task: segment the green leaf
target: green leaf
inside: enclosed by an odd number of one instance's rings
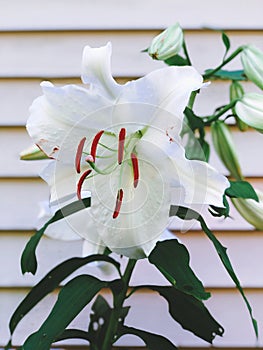
[[[224,60],[224,59],[226,56],[229,50],[231,45],[230,44],[230,40],[228,36],[223,32],[222,33],[222,40],[224,44],[226,49],[223,60]]]
[[[123,326],[119,328],[119,332],[120,336],[127,334],[131,334],[137,336],[142,339],[146,346],[148,350],[175,350],[177,349],[169,340],[162,336],[142,330],[131,327]]]
[[[158,242],[148,258],[150,263],[152,263],[167,279],[175,288],[181,291],[194,296],[199,299],[207,300],[211,294],[206,292],[200,280],[196,276],[189,265],[190,258],[188,252],[186,248],[183,244],[179,243],[177,239],[172,239],[174,240],[169,240]]]
[[[60,264],[51,270],[37,285],[32,288],[28,294],[24,299],[19,305],[13,314],[10,321],[9,326],[11,336],[18,324],[25,315],[41,300],[48,294],[58,287],[61,282],[72,273],[82,266],[90,263],[96,261],[104,261],[113,264],[119,272],[120,264],[113,259],[107,256],[98,254],[82,258],[72,258],[65,261]]]
[[[65,206],[56,212],[52,218],[40,229],[36,232],[34,236],[31,237],[24,250],[21,257],[21,265],[22,273],[31,272],[29,273],[35,274],[37,267],[37,261],[35,252],[39,242],[45,231],[49,225],[59,220],[63,219],[63,218],[83,209],[90,207],[91,203],[90,197],[80,200],[76,201]]]
[[[243,81],[247,80],[243,70],[227,71],[229,70],[219,70],[213,74],[213,77],[225,80],[233,80],[233,81],[237,80],[239,81]],[[209,74],[212,70],[213,69],[208,69],[205,71],[205,75]]]
[[[226,189],[225,194],[232,198],[236,198],[253,199],[258,202],[259,202],[259,199],[254,189],[250,183],[246,181],[230,181],[230,187]]]
[[[89,333],[79,329],[66,329],[60,336],[56,338],[54,342],[63,341],[61,340],[76,339],[80,339],[85,340],[89,342],[91,341],[91,339]]]
[[[186,293],[182,292],[178,290],[173,287],[161,286],[146,286],[149,288],[157,292],[166,299],[169,305],[169,312],[173,319],[179,323],[183,328],[193,333],[200,338],[212,344],[212,342],[216,335],[222,336],[224,331],[221,325],[214,319],[205,306],[203,302],[192,296]]]
[[[226,195],[223,195],[223,201],[224,207],[219,207],[211,205],[210,204],[210,209],[208,209],[209,211],[213,216],[218,217],[224,216],[225,218],[229,217],[229,213],[230,209],[229,204],[227,200]]]
[[[182,66],[189,65],[188,60],[179,55],[174,55],[176,56],[171,57],[164,61],[167,65],[172,66]]]
[[[195,219],[199,221],[203,230],[212,242],[226,270],[239,291],[246,305],[249,312],[255,333],[258,338],[258,329],[257,322],[253,316],[252,309],[246,297],[238,279],[235,273],[229,258],[227,254],[227,249],[223,246],[221,244],[207,226],[202,216],[198,213],[193,210],[188,208],[175,206],[171,206],[170,211],[170,216],[177,216],[184,220],[188,220]]]
[[[195,131],[197,129],[204,129],[205,125],[203,120],[201,118],[194,114],[194,113],[190,108],[186,107],[184,111],[184,113],[186,117],[190,127],[192,131]]]
[[[68,282],[62,289],[58,296],[57,302],[55,304],[49,315],[37,332],[34,333],[27,339],[22,347],[23,350],[30,350],[34,349],[41,350],[49,350],[52,343],[59,338],[69,324],[103,287],[107,287],[107,282],[101,281],[93,276],[85,275],[81,275]]]

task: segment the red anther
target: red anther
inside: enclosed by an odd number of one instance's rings
[[[85,171],[81,176],[78,182],[77,187],[77,196],[80,201],[81,199],[81,192],[82,186],[84,181],[90,173],[91,173],[92,169],[89,169]]]
[[[84,146],[86,139],[86,137],[84,137],[84,139],[83,137],[79,143],[76,154],[75,159],[75,166],[77,173],[80,173],[80,168],[81,158]]]
[[[123,198],[123,191],[124,190],[120,189],[117,194],[115,209],[113,215],[113,219],[117,218],[119,214]]]
[[[131,157],[133,169],[134,181],[134,188],[136,188],[138,184],[139,178],[139,167],[137,155],[135,153],[131,153]]]
[[[123,160],[124,152],[124,146],[125,142],[126,130],[125,128],[122,128],[119,133],[119,137],[118,152],[118,163],[121,164]]]
[[[90,154],[93,158],[95,163],[96,154],[97,146],[101,137],[104,132],[104,130],[102,130],[98,132],[95,136],[92,142]]]

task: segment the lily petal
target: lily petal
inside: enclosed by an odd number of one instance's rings
[[[120,94],[121,90],[121,85],[117,84],[113,78],[111,74],[111,59],[112,47],[110,41],[107,45],[99,48],[91,48],[89,45],[84,48],[82,63],[82,80],[85,84],[89,84],[93,85],[97,89],[99,93],[109,98],[114,99]]]

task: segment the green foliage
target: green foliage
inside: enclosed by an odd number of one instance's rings
[[[68,282],[62,289],[54,306],[49,315],[38,331],[32,334],[26,341],[22,347],[23,350],[30,350],[34,349],[43,350],[49,350],[51,345],[65,330],[68,325],[92,299],[99,291],[102,288],[107,286],[107,282],[104,282],[92,276],[86,275],[81,275]]]
[[[169,58],[164,61],[167,65],[172,66],[182,66],[189,65],[188,60],[185,58],[179,55],[175,55],[175,56]]]
[[[142,339],[146,346],[148,350],[158,350],[162,349],[169,350],[175,350],[177,349],[169,340],[164,337],[163,336],[151,333],[144,330],[137,329],[132,327],[122,326],[119,330],[120,337],[121,336],[127,334],[131,334],[136,336]]]
[[[224,331],[222,327],[212,316],[202,302],[193,296],[186,293],[180,291],[173,287],[159,286],[148,286],[148,288],[158,292],[162,297],[166,299],[169,305],[169,312],[173,319],[179,323],[183,328],[193,333],[200,338],[210,343],[212,342],[216,335],[222,336]]]
[[[219,70],[212,74],[213,75],[209,78],[213,77],[218,79],[227,80],[239,81],[243,81],[247,80],[247,79],[244,73],[244,70],[235,70],[231,71],[220,69]],[[214,70],[212,69],[207,69],[206,71],[205,69],[205,74],[208,75]]]
[[[226,188],[226,195],[227,195],[232,198],[236,198],[253,199],[258,202],[259,202],[258,196],[250,183],[246,181],[230,181],[230,186],[227,190]]]
[[[196,276],[189,265],[190,258],[188,252],[186,248],[183,244],[179,243],[177,239],[169,240],[158,242],[156,246],[148,258],[150,263],[154,264],[155,266],[167,279],[176,289],[200,299],[206,300],[210,297],[210,293],[206,292],[200,280]]]
[[[66,217],[76,212],[84,209],[91,206],[91,201],[90,197],[84,199],[73,202],[65,206],[56,212],[52,218],[40,229],[31,238],[27,244],[22,254],[21,261],[21,265],[22,273],[31,272],[29,273],[35,274],[37,269],[36,249],[40,240],[48,226],[53,223]]]
[[[47,295],[51,292],[58,287],[61,282],[80,267],[95,261],[103,261],[111,264],[115,266],[119,272],[120,264],[113,259],[107,256],[103,255],[92,255],[87,257],[81,258],[72,258],[63,262],[51,270],[37,285],[33,287],[23,301],[19,305],[13,314],[10,321],[9,326],[11,336],[18,324],[25,315],[39,302]]]
[[[170,216],[176,216],[184,220],[189,220],[194,219],[199,221],[201,227],[213,244],[226,270],[239,291],[246,305],[249,312],[255,333],[258,338],[258,330],[257,321],[254,319],[251,306],[245,295],[238,278],[235,273],[229,258],[227,254],[227,250],[217,239],[213,233],[207,226],[202,216],[193,210],[188,208],[175,206],[171,206],[170,212]]]

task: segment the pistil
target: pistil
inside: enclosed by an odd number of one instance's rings
[[[123,197],[123,190],[121,189],[119,190],[118,191],[116,201],[115,209],[113,215],[113,219],[116,219],[118,217],[122,203]]]
[[[77,173],[80,173],[81,170],[80,169],[81,159],[84,146],[86,139],[86,137],[83,137],[80,141],[78,146],[77,149],[77,150],[75,158],[75,166]]]
[[[82,186],[84,182],[84,181],[88,176],[91,173],[92,169],[89,169],[85,171],[81,176],[78,182],[77,187],[77,196],[80,201],[81,199],[81,192]]]
[[[133,172],[134,182],[133,180],[134,188],[136,188],[137,187],[139,179],[139,167],[137,155],[135,153],[131,153],[131,159],[133,168]]]

